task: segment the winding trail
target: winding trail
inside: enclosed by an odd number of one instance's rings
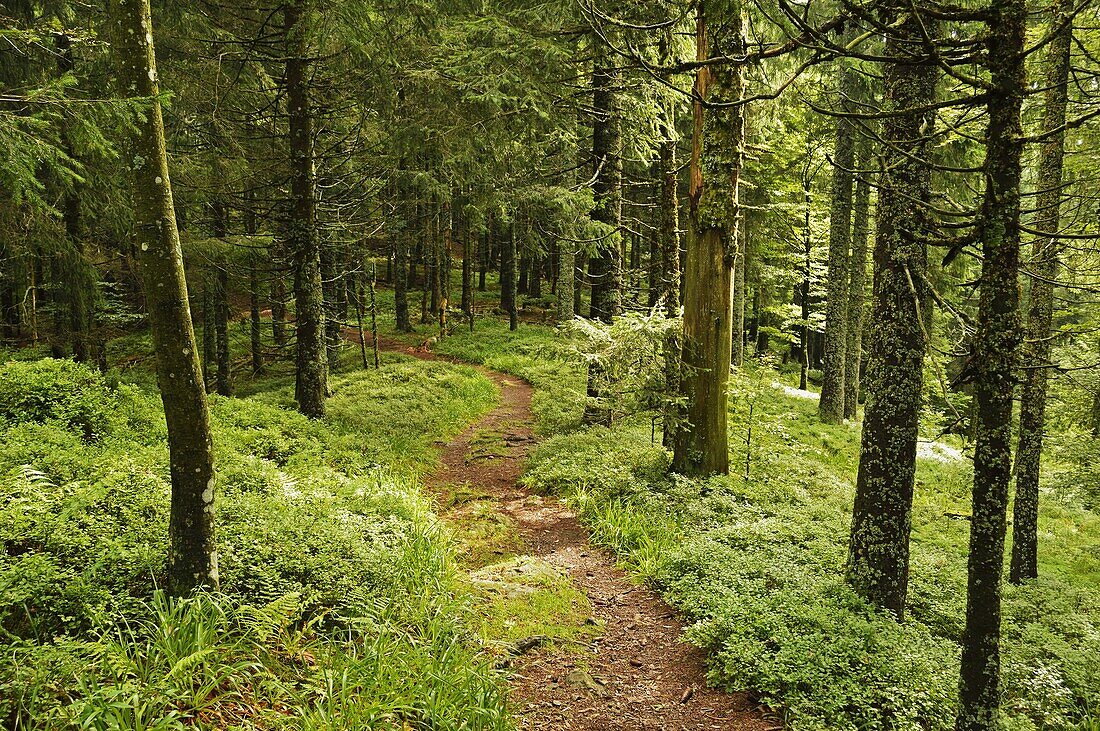
[[[514,524],[530,555],[545,561],[570,577],[574,585],[588,597],[601,632],[590,641],[587,654],[561,647],[535,649],[517,659],[511,679],[511,699],[522,729],[534,731],[633,731],[645,729],[680,731],[773,731],[783,726],[751,701],[747,694],[728,694],[706,687],[703,651],[679,641],[683,626],[674,610],[649,588],[631,582],[606,551],[592,546],[578,517],[559,501],[530,493],[519,482],[526,456],[535,442],[531,407],[532,387],[519,379],[495,371],[478,368],[500,387],[501,404],[442,448],[440,469],[429,479],[429,485],[439,491],[461,484],[475,485]],[[488,432],[503,435],[504,446],[498,447],[490,459],[471,459],[477,437]],[[383,347],[428,360],[451,360],[420,349],[382,343]]]

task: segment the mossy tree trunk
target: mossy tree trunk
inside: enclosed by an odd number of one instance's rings
[[[852,419],[857,416],[859,395],[861,384],[860,371],[862,351],[862,336],[865,325],[866,299],[866,275],[870,214],[870,179],[871,145],[869,140],[863,140],[859,145],[857,166],[860,173],[855,185],[853,213],[851,256],[849,264],[848,301],[848,319],[846,335],[844,379],[844,418]]]
[[[212,438],[200,363],[190,316],[181,247],[174,211],[156,69],[149,0],[115,0],[112,9],[115,37],[115,53],[125,96],[152,99],[150,108],[138,119],[129,158],[133,181],[134,228],[146,293],[146,300],[156,360],[157,376],[165,412],[169,445],[171,492],[169,528],[168,589],[180,596],[199,586],[218,587],[218,567],[214,528],[214,500],[215,478]]]
[[[1039,487],[1039,473],[1043,444],[1047,385],[1051,355],[1051,332],[1054,298],[1054,284],[1059,262],[1058,232],[1060,224],[1060,212],[1068,86],[1073,35],[1072,20],[1073,4],[1068,0],[1058,0],[1053,13],[1053,22],[1064,26],[1049,45],[1047,52],[1043,132],[1051,136],[1043,142],[1039,160],[1036,228],[1043,234],[1033,243],[1030,287],[1023,354],[1024,373],[1020,407],[1020,423],[1016,462],[1016,487],[1013,511],[1010,580],[1017,583],[1038,577],[1037,550]]]
[[[313,120],[309,91],[309,53],[306,28],[307,0],[289,0],[284,7],[284,31],[287,45],[286,82],[291,168],[291,220],[288,227],[288,240],[294,264],[295,321],[297,340],[295,395],[300,412],[313,418],[322,418],[325,414],[325,400],[328,388],[328,363],[325,338],[325,320],[321,270],[321,250],[316,218],[316,187],[313,140]]]
[[[927,258],[925,240],[929,230],[928,210],[922,204],[930,199],[931,169],[927,159],[927,131],[935,121],[932,112],[920,112],[934,100],[937,69],[911,56],[929,19],[911,18],[908,6],[890,6],[898,32],[888,39],[884,54],[891,59],[883,68],[884,110],[890,114],[882,126],[884,169],[881,174],[874,255],[874,284],[872,326],[870,330],[867,397],[847,565],[847,581],[869,601],[900,616],[904,613],[909,571],[909,543],[918,428],[926,347],[919,308]]]
[[[993,0],[985,49],[992,87],[987,95],[988,125],[984,171],[986,184],[979,219],[979,237],[982,254],[978,319],[973,351],[978,422],[974,458],[974,475],[968,567],[967,605],[960,678],[960,704],[956,727],[960,731],[984,731],[999,726],[1001,594],[1010,471],[1014,380],[1020,336],[1019,307],[1020,200],[1022,137],[1021,110],[1026,88],[1025,55],[1027,8],[1024,0]]]
[[[849,322],[849,262],[851,245],[855,147],[857,130],[851,118],[840,116],[836,120],[831,197],[826,300],[826,318],[822,372],[822,384],[819,401],[819,417],[823,422],[833,424],[841,423],[844,417],[847,334]],[[839,110],[844,113],[852,111],[854,98],[857,92],[855,71],[849,67],[848,62],[841,60],[839,87]]]
[[[740,65],[702,67],[696,72],[692,149],[690,169],[687,257],[684,269],[684,329],[681,353],[681,390],[686,402],[685,417],[674,438],[672,469],[684,475],[729,474],[727,410],[731,346],[731,278],[740,216],[739,189],[745,134],[743,105],[704,109],[704,101],[713,98],[726,103],[744,98],[744,75]],[[706,17],[707,2],[700,2],[697,8],[696,31],[697,58],[706,59],[709,53],[721,53],[737,59],[745,52],[742,11],[738,3],[723,4],[723,16],[716,19]]]

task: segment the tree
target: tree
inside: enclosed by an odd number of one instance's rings
[[[291,186],[291,220],[288,225],[288,244],[294,264],[295,321],[297,341],[295,396],[301,413],[314,418],[324,418],[328,371],[321,269],[321,249],[316,223],[316,182],[313,140],[313,119],[309,97],[308,0],[289,0],[283,8],[283,31],[287,46],[286,81],[289,145],[292,171]]]
[[[856,418],[861,380],[860,376],[866,293],[866,275],[870,213],[870,142],[864,139],[859,146],[858,163],[859,176],[855,185],[853,213],[851,259],[849,265],[848,312],[845,353],[844,419]]]
[[[988,124],[984,172],[986,182],[977,231],[982,254],[978,318],[973,353],[977,423],[968,570],[966,617],[960,675],[960,704],[956,727],[960,731],[986,731],[999,725],[1001,591],[1011,460],[1012,410],[1017,350],[1020,337],[1019,306],[1020,201],[1022,138],[1021,110],[1026,90],[1025,59],[1027,9],[1024,0],[994,0],[989,8],[988,27],[985,43],[991,85],[987,96]]]
[[[1015,584],[1038,576],[1037,546],[1040,460],[1042,454],[1048,377],[1051,357],[1051,330],[1054,302],[1054,285],[1059,263],[1058,239],[1064,158],[1065,130],[1069,75],[1073,37],[1073,4],[1066,0],[1061,0],[1055,5],[1052,21],[1057,29],[1047,51],[1047,69],[1042,134],[1046,136],[1041,149],[1036,185],[1038,189],[1036,228],[1041,232],[1032,246],[1030,289],[1022,361],[1025,367],[1020,402],[1020,422],[1016,462],[1016,490],[1013,510],[1010,578]]]
[[[841,423],[844,417],[847,334],[849,323],[849,251],[852,240],[852,210],[856,137],[855,122],[843,114],[837,118],[834,153],[829,238],[827,309],[822,374],[822,384],[819,402],[819,418],[826,423]],[[842,59],[839,78],[839,107],[842,113],[850,113],[854,106],[852,102],[857,90],[855,72]]]
[[[135,125],[130,160],[136,233],[155,354],[157,374],[168,430],[172,496],[169,528],[168,589],[179,595],[199,586],[218,586],[218,568],[214,529],[214,498],[215,478],[212,439],[202,374],[191,318],[169,173],[153,42],[149,0],[116,0],[113,6],[117,61],[124,94],[149,100],[147,110]]]
[[[901,617],[904,611],[908,582],[911,515],[926,341],[920,309],[925,286],[926,244],[930,223],[926,204],[930,197],[931,173],[927,145],[935,114],[929,110],[935,97],[936,67],[922,58],[917,46],[934,21],[912,14],[908,5],[890,4],[889,13],[896,31],[888,35],[883,53],[886,59],[882,82],[884,96],[883,155],[876,220],[873,305],[870,332],[867,395],[846,573],[848,582],[869,601]]]
[[[740,215],[738,196],[745,134],[743,105],[744,75],[740,65],[700,66],[695,74],[692,150],[689,185],[687,255],[684,270],[684,327],[681,355],[681,391],[686,401],[684,420],[675,437],[672,469],[686,475],[728,474],[729,468],[727,410],[732,329],[731,277]],[[696,12],[696,51],[699,61],[716,52],[736,59],[745,53],[742,11],[739,3],[715,4],[700,2]],[[711,98],[735,105],[707,109],[706,102]],[[723,12],[706,14],[717,5]]]

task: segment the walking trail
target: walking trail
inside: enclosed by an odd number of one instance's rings
[[[532,494],[519,483],[526,455],[535,442],[531,407],[532,386],[518,379],[485,368],[479,369],[500,387],[501,404],[442,448],[440,469],[428,481],[439,492],[458,485],[472,485],[487,496],[498,511],[514,523],[529,555],[541,559],[570,577],[574,585],[587,596],[601,633],[589,640],[588,654],[565,647],[538,647],[515,659],[510,698],[522,729],[534,731],[632,731],[651,728],[674,731],[775,731],[783,727],[743,694],[728,694],[706,687],[702,650],[680,642],[682,624],[674,610],[650,589],[631,582],[607,552],[591,545],[577,516],[559,501]],[[503,435],[503,445],[496,448],[491,459],[473,459],[477,437],[488,432]],[[429,360],[440,358],[422,349],[400,348],[405,353]]]

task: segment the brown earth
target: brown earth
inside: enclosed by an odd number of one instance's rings
[[[747,694],[728,694],[706,687],[703,651],[680,641],[683,625],[674,610],[649,588],[631,582],[606,551],[592,546],[576,515],[558,500],[532,494],[518,482],[526,456],[535,441],[531,408],[532,387],[519,379],[486,369],[480,369],[500,387],[501,403],[491,412],[441,448],[441,467],[428,483],[441,493],[457,485],[471,485],[495,504],[496,509],[514,523],[529,555],[544,560],[569,577],[591,602],[595,623],[603,628],[583,653],[564,646],[537,647],[517,658],[511,680],[511,699],[522,729],[556,731],[669,729],[677,731],[728,730],[763,731],[783,728],[780,722],[752,701]],[[470,458],[477,448],[476,439],[487,432],[504,436],[491,455]],[[387,342],[381,346],[426,359],[439,359],[424,347],[414,348]]]

